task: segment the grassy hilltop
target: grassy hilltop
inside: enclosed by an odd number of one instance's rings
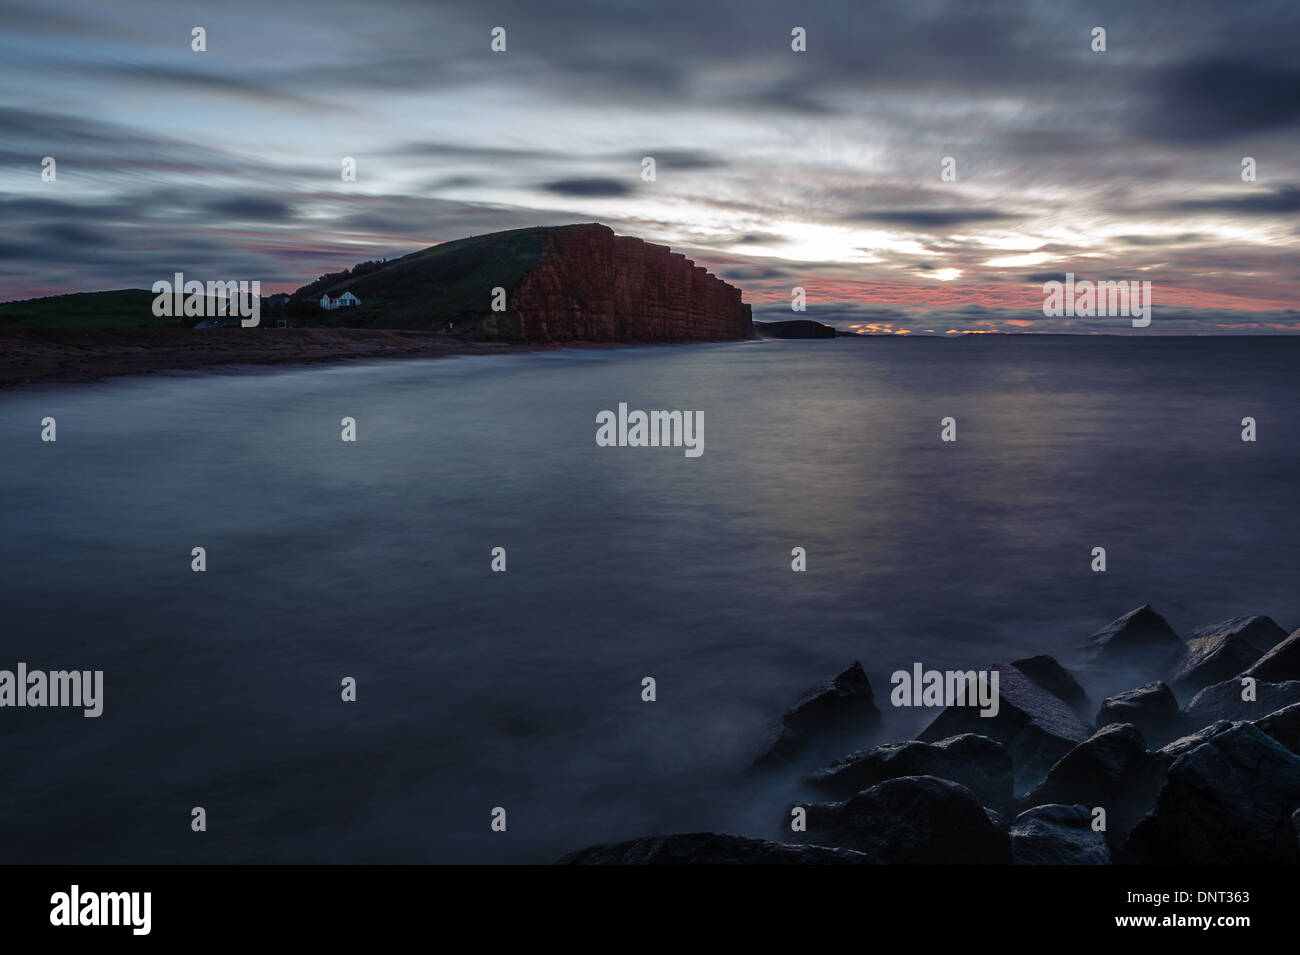
[[[491,288],[499,286],[509,292],[542,262],[549,235],[557,227],[534,227],[470,237],[437,245],[382,264],[361,274],[343,273],[324,277],[294,292],[292,301],[306,305],[328,292],[332,296],[349,290],[362,300],[362,305],[322,314],[323,321],[344,323],[353,327],[381,327],[395,329],[430,329],[451,321],[460,324],[491,312]]]
[[[155,317],[152,312],[154,293],[141,289],[124,289],[111,291],[75,293],[0,304],[0,326],[33,326],[75,328],[118,328],[161,327],[177,324],[175,319]]]

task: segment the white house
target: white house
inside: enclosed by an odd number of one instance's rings
[[[351,291],[345,291],[335,298],[331,299],[328,293],[324,294],[320,301],[320,305],[323,310],[332,310],[338,308],[356,306],[361,304],[361,300],[354,295]]]

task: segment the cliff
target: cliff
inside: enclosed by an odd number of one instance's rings
[[[716,277],[681,254],[634,237],[617,236],[604,225],[584,225],[553,229],[541,264],[528,274],[509,298],[508,325],[521,340],[533,342],[562,341],[663,342],[741,339],[754,337],[750,306],[742,303],[740,290]]]
[[[741,301],[741,291],[667,247],[616,234],[603,224],[586,224],[509,231],[444,243],[355,275],[313,283],[295,293],[294,300],[307,309],[323,290],[335,295],[349,289],[362,299],[362,306],[323,313],[329,321],[376,328],[445,329],[465,338],[520,342],[615,342],[632,343],[734,340],[754,337],[750,306]],[[506,309],[498,313],[491,309],[493,287],[506,289]]]

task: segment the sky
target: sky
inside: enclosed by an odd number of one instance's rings
[[[30,4],[0,0],[0,301],[77,291],[148,286],[179,271],[202,280],[261,280],[263,292],[293,290],[322,274],[469,235],[520,227],[596,221],[683,252],[742,290],[760,319],[808,318],[882,334],[1003,331],[1153,334],[1300,332],[1300,2],[1125,0],[1121,2],[704,2],[700,0],[479,0],[463,3],[308,0],[146,3],[93,0]],[[1153,322],[1138,330],[1125,317],[1045,318],[1043,283],[1069,272],[1092,281],[1150,280]],[[795,286],[806,290],[806,312],[789,308]],[[791,49],[794,28],[805,30],[806,51]],[[205,30],[206,51],[192,49],[194,27]],[[505,29],[505,51],[491,49],[495,27]],[[1105,52],[1094,51],[1094,27],[1105,28]],[[355,182],[340,175],[347,157],[355,160]],[[1244,158],[1254,159],[1255,181],[1243,181]],[[654,181],[642,177],[645,156],[655,159]],[[45,157],[55,159],[53,181],[41,177]]]

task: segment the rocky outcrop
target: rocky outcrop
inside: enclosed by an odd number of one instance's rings
[[[1198,630],[1172,658],[1168,681],[1176,693],[1187,699],[1206,686],[1226,680],[1247,669],[1265,652],[1286,636],[1268,617],[1252,616],[1238,618]]]
[[[1077,746],[1052,767],[1045,780],[1021,801],[1022,806],[1030,807],[1053,803],[1082,804],[1090,809],[1103,808],[1107,817],[1107,837],[1115,847],[1121,845],[1133,827],[1152,806],[1164,779],[1168,763],[1173,761],[1148,752],[1142,734],[1133,724],[1112,724],[1102,728],[1087,740]]]
[[[862,792],[844,802],[806,806],[807,842],[853,848],[885,864],[947,865],[956,864],[1007,864],[1010,859],[1009,838],[986,812],[972,792],[956,783],[930,776],[891,779]],[[787,826],[792,816],[786,812]]]
[[[954,705],[948,707],[918,736],[922,741],[931,742],[967,733],[987,736],[1006,746],[1014,767],[1016,791],[1023,792],[1041,781],[1053,764],[1077,744],[1091,735],[1092,729],[1060,698],[1048,692],[1012,665],[1003,663],[989,668],[999,673],[999,707],[996,715],[985,717],[977,707]]]
[[[789,339],[828,339],[838,337],[834,327],[810,320],[790,320],[774,322],[754,322],[754,330],[759,338]]]
[[[1040,655],[1013,661],[1012,665],[1023,673],[1039,686],[1066,702],[1078,712],[1086,714],[1090,705],[1089,698],[1083,688],[1070,672],[1063,667],[1056,659],[1049,655]]]
[[[617,236],[606,226],[595,224],[552,228],[541,260],[508,295],[508,310],[496,320],[497,337],[534,342],[676,342],[734,340],[754,337],[750,306],[741,302],[741,291],[670,248],[627,236]]]
[[[809,784],[833,798],[843,799],[888,779],[924,775],[934,776],[964,785],[987,807],[1004,808],[1010,803],[1012,792],[1012,764],[1004,746],[987,737],[964,733],[932,744],[916,740],[882,745],[872,750],[857,752],[836,761],[809,777]]]
[[[1257,682],[1253,687],[1254,699],[1243,699],[1246,688],[1240,679],[1233,679],[1204,688],[1189,703],[1184,709],[1187,726],[1206,726],[1216,721],[1256,720],[1277,710],[1300,701],[1300,681],[1294,680],[1282,683]]]
[[[753,762],[750,771],[762,771],[782,767],[801,757],[828,751],[851,742],[880,721],[881,715],[874,702],[872,688],[860,662],[856,661],[830,681],[823,682],[807,693],[783,716],[774,740]]]
[[[1241,674],[1258,680],[1276,683],[1288,681],[1300,680],[1300,628],[1272,648]]]
[[[1225,720],[1220,720],[1207,725],[1196,731],[1169,743],[1159,749],[1155,754],[1163,763],[1164,772],[1179,757],[1232,728],[1235,723]]]
[[[1300,702],[1276,711],[1256,721],[1254,725],[1273,738],[1295,754],[1300,755]]]
[[[1108,865],[1111,861],[1110,853],[1103,833],[1093,830],[1091,812],[1083,805],[1050,804],[1036,807],[1025,812],[1016,818],[1010,828],[1011,849],[1013,865]]]
[[[644,839],[583,850],[565,861],[610,862],[714,862],[874,864],[1267,864],[1300,862],[1300,680],[1249,680],[1238,674],[1203,688],[1181,712],[1170,685],[1157,681],[1106,697],[1091,731],[1084,688],[1052,657],[1036,656],[991,666],[999,678],[997,705],[963,705],[960,697],[940,712],[918,739],[832,753],[823,759],[850,751],[804,780],[836,801],[787,804],[781,835],[802,847],[705,833]],[[1136,665],[1202,679],[1253,655],[1261,663],[1279,629],[1266,616],[1241,617],[1195,631],[1187,648],[1149,605],[1123,616],[1095,636],[1092,647],[1101,665],[1081,670],[1098,699],[1098,685],[1122,688]],[[865,670],[856,663],[800,700],[783,718],[775,743],[757,764],[786,770],[763,779],[760,792],[775,793],[794,781],[793,762],[806,773],[816,753],[874,730],[881,720]],[[1270,647],[1272,674],[1288,676],[1297,651],[1295,634]]]
[[[1197,865],[1290,864],[1297,862],[1297,836],[1291,816],[1300,805],[1300,758],[1250,723],[1236,723],[1184,752],[1173,763],[1153,810],[1135,827],[1127,843],[1127,850],[1140,863]]]
[[[1179,737],[1185,732],[1184,719],[1172,690],[1163,682],[1157,681],[1137,688],[1110,696],[1104,702],[1097,715],[1096,726],[1102,727],[1112,724],[1132,724],[1140,730],[1144,738],[1155,746],[1159,746]]]
[[[648,837],[617,843],[592,846],[569,854],[558,860],[558,864],[587,865],[814,865],[865,864],[874,861],[865,854],[848,849],[806,845],[781,844],[758,839],[704,832]]]
[[[1182,642],[1163,617],[1147,604],[1124,615],[1092,635],[1085,644],[1096,663],[1112,666],[1133,667],[1145,672],[1156,673],[1169,658],[1182,647]]]

